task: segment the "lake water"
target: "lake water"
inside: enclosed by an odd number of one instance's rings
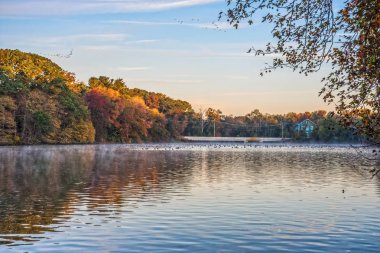
[[[380,252],[380,179],[372,178],[362,169],[372,164],[354,149],[344,146],[312,145],[196,144],[108,145],[0,147],[0,252],[34,252],[39,251],[62,252],[299,252]],[[369,155],[369,150],[363,152]]]

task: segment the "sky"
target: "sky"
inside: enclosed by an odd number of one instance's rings
[[[51,59],[66,70],[75,73],[78,80],[87,82],[90,77],[104,75],[113,78],[124,78],[128,87],[163,93],[173,98],[185,100],[191,103],[195,110],[211,108],[219,109],[226,115],[244,115],[257,108],[264,113],[279,113],[312,111],[321,109],[331,110],[317,94],[322,86],[320,80],[330,70],[325,65],[321,71],[307,77],[287,69],[279,70],[261,77],[259,72],[272,60],[271,56],[255,56],[246,52],[250,47],[261,48],[271,39],[270,26],[258,23],[251,26],[243,24],[238,31],[225,22],[218,20],[219,11],[227,9],[224,0],[42,0],[0,0],[0,48],[18,49],[22,51],[36,53]],[[62,56],[69,55],[72,50],[72,55],[67,58]]]

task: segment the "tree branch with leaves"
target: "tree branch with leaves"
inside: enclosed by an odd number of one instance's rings
[[[248,53],[259,55],[275,54],[273,62],[265,67],[261,74],[268,73],[276,69],[286,67],[305,75],[319,71],[324,64],[329,64],[332,70],[322,81],[323,85],[320,94],[326,103],[333,103],[342,124],[353,129],[359,135],[364,134],[371,143],[380,143],[380,137],[380,0],[346,0],[343,4],[342,1],[322,0],[227,0],[227,10],[220,12],[219,18],[224,19],[237,29],[243,21],[253,26],[256,19],[261,17],[261,22],[271,24],[274,41],[267,44],[265,48],[249,48]]]

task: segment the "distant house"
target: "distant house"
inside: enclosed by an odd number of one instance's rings
[[[305,132],[307,138],[310,138],[316,126],[316,124],[310,120],[308,119],[306,119],[302,121],[295,125],[295,130],[298,132]]]

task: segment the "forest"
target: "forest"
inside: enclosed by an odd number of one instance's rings
[[[338,116],[332,112],[320,111],[297,113],[292,112],[285,114],[265,114],[256,109],[243,116],[224,115],[219,109],[209,108],[204,111],[195,111],[189,102],[171,98],[161,93],[151,92],[136,88],[128,88],[124,80],[102,76],[89,78],[88,83],[76,81],[75,74],[65,70],[47,58],[35,54],[22,52],[18,50],[0,49],[0,144],[5,145],[30,144],[112,143],[133,143],[178,141],[184,136],[251,136],[292,138],[297,141],[340,142],[359,142],[365,137],[355,135],[351,130],[340,125]],[[303,129],[296,128],[296,124],[306,119],[311,120],[315,125],[311,135],[307,135]]]

